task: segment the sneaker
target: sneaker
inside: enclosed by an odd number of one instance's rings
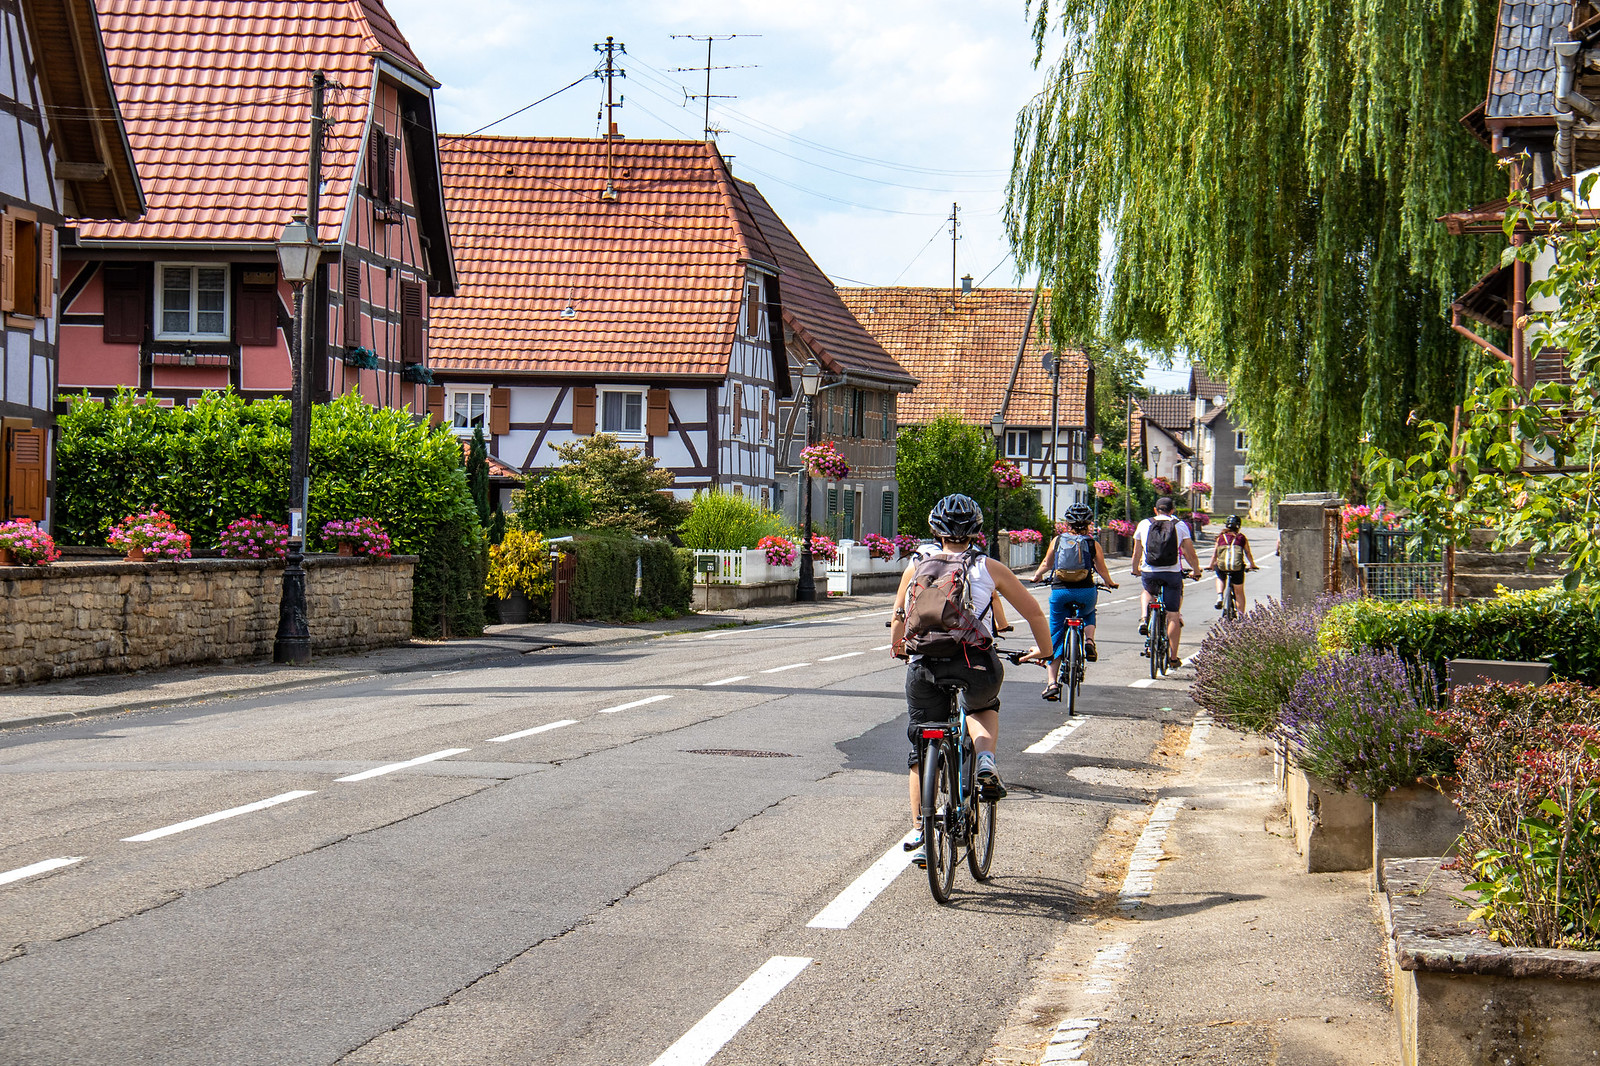
[[[924,844],[924,838],[920,829],[917,829],[913,838],[903,843],[903,850],[909,852],[918,850],[923,848]]]
[[[1140,636],[1148,636],[1149,634],[1148,620],[1141,620],[1138,631]]]
[[[1214,609],[1219,610],[1223,609],[1223,601],[1219,598],[1214,604]]]
[[[1085,655],[1084,657],[1087,662],[1097,662],[1097,648],[1095,642],[1091,641],[1085,641]]]
[[[925,846],[919,845],[911,858],[911,862],[919,868],[925,869],[927,865],[927,859]]]
[[[1174,655],[1169,658],[1169,667],[1175,669],[1185,667],[1185,660],[1175,655]]]
[[[980,756],[976,773],[977,782],[980,787],[981,798],[988,800],[992,799],[997,800],[1005,797],[1007,792],[995,768],[993,756],[986,753]]]

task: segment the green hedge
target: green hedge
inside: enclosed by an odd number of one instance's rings
[[[1506,593],[1492,600],[1445,608],[1419,602],[1388,603],[1364,599],[1340,605],[1329,611],[1317,634],[1323,651],[1344,651],[1363,647],[1395,651],[1407,659],[1420,659],[1443,677],[1445,661],[1457,658],[1550,662],[1554,679],[1600,683],[1600,591],[1584,588],[1571,592],[1556,588]]]
[[[659,541],[580,534],[575,540],[561,544],[562,550],[576,552],[578,559],[573,588],[574,607],[578,618],[621,622],[686,613],[690,607],[693,588],[693,553]],[[642,591],[636,598],[635,594],[636,564],[642,563]]]

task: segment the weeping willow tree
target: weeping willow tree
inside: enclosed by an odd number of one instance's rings
[[[1052,291],[1055,342],[1100,333],[1162,351],[1182,350],[1228,381],[1251,438],[1251,463],[1281,491],[1347,487],[1362,437],[1403,452],[1409,414],[1446,415],[1465,385],[1473,356],[1448,326],[1448,303],[1494,262],[1498,249],[1481,238],[1451,237],[1435,217],[1505,193],[1492,157],[1457,121],[1484,99],[1497,6],[1493,0],[1032,0],[1036,66],[1058,32],[1066,43],[1042,90],[1019,117],[1005,217],[1019,264],[1040,271]]]

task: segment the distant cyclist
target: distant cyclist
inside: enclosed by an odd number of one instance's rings
[[[1156,596],[1160,596],[1167,614],[1169,661],[1173,666],[1183,666],[1182,660],[1178,653],[1183,624],[1181,613],[1185,560],[1194,579],[1199,579],[1201,571],[1189,526],[1175,516],[1173,499],[1164,496],[1156,499],[1153,516],[1142,521],[1135,532],[1131,570],[1133,576],[1141,577],[1142,583],[1140,635],[1147,635],[1150,606]]]
[[[962,695],[977,755],[976,779],[983,797],[999,799],[1007,793],[994,765],[1003,667],[993,647],[993,610],[997,593],[1012,604],[1029,624],[1036,641],[1023,660],[1043,661],[1050,634],[1044,612],[1011,570],[974,548],[973,538],[983,527],[982,511],[974,500],[960,493],[940,499],[928,516],[928,525],[940,542],[938,549],[926,544],[914,554],[896,593],[891,631],[892,654],[909,658],[905,686],[908,714],[910,804],[917,833],[906,850],[922,849],[919,766],[922,723],[948,721],[950,712],[949,694],[938,685],[956,680],[967,685]]]
[[[1110,588],[1119,587],[1110,577],[1101,545],[1089,534],[1092,512],[1086,504],[1077,503],[1067,508],[1064,517],[1068,529],[1056,536],[1034,576],[1036,583],[1050,574],[1051,586],[1049,617],[1052,639],[1052,657],[1048,668],[1049,678],[1042,696],[1047,700],[1058,700],[1061,694],[1060,663],[1065,652],[1066,624],[1070,606],[1076,605],[1084,624],[1084,659],[1089,662],[1097,661],[1095,638],[1097,593],[1095,574]]]
[[[1234,597],[1237,614],[1244,615],[1246,608],[1244,585],[1246,571],[1257,568],[1247,536],[1241,532],[1241,519],[1236,515],[1231,515],[1226,519],[1224,531],[1216,537],[1213,553],[1207,567],[1215,573],[1217,597],[1214,609],[1221,610],[1224,606],[1224,596],[1230,594]]]

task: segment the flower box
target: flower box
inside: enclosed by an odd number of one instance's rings
[[[1327,781],[1307,773],[1294,763],[1291,755],[1285,778],[1288,811],[1293,829],[1296,849],[1305,859],[1307,873],[1369,870],[1373,857],[1373,803],[1358,792],[1339,792]]]

